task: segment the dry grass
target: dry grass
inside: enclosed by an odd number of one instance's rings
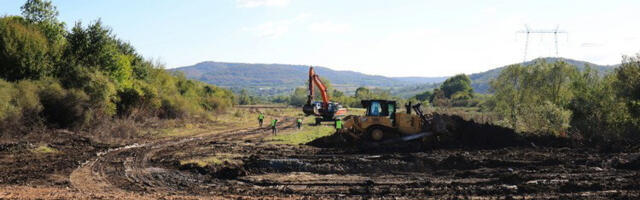
[[[164,126],[149,134],[156,138],[171,137],[181,137],[212,133],[234,129],[242,129],[258,127],[258,115],[261,111],[265,116],[264,122],[263,126],[268,126],[272,118],[281,118],[286,116],[291,117],[304,117],[300,109],[298,108],[234,108],[227,111],[202,117],[198,120],[169,120],[165,122]]]
[[[267,138],[269,140],[273,143],[283,144],[298,145],[307,143],[320,137],[326,136],[335,133],[335,128],[332,126],[315,126],[303,125],[302,130],[296,130],[291,132],[287,132],[274,136]]]
[[[200,158],[194,158],[180,161],[180,165],[183,165],[194,164],[200,167],[204,167],[214,165],[221,165],[226,163],[233,164],[239,164],[243,162],[237,158],[241,158],[241,155],[236,154],[231,154],[223,153],[221,154],[217,154],[213,156],[204,157]]]
[[[56,154],[60,153],[57,149],[47,146],[49,145],[43,144],[37,147],[30,150],[32,153],[37,154]]]

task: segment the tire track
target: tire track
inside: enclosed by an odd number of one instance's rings
[[[240,129],[213,134],[196,136],[187,138],[173,139],[169,139],[141,144],[134,144],[123,147],[108,150],[97,154],[96,158],[88,161],[72,172],[69,178],[71,183],[74,188],[84,193],[99,194],[107,193],[124,194],[142,198],[139,192],[146,193],[155,193],[155,195],[161,195],[168,192],[176,191],[175,185],[170,185],[165,179],[169,178],[178,179],[175,183],[187,184],[202,183],[199,179],[188,173],[181,172],[176,170],[154,167],[150,164],[150,160],[161,150],[168,148],[195,142],[208,141],[229,141],[249,137],[254,137],[259,138],[266,133],[270,133],[270,129],[266,128],[253,128],[251,129]],[[295,128],[294,118],[289,117],[285,117],[278,129],[285,130]],[[124,185],[126,189],[122,189]]]

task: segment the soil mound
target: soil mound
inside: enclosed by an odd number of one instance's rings
[[[472,120],[465,120],[459,116],[455,116],[439,114],[434,114],[430,124],[431,130],[437,136],[423,139],[421,144],[411,143],[414,148],[417,145],[426,148],[432,149],[437,148],[486,148],[491,149],[508,147],[513,146],[528,146],[532,147],[543,146],[563,147],[572,146],[577,142],[568,138],[564,138],[548,135],[519,134],[512,129],[490,124],[477,123]],[[323,148],[337,148],[352,147],[356,146],[361,147],[366,147],[371,145],[360,143],[355,145],[350,136],[343,133],[337,133],[329,136],[321,137],[306,144],[308,145]],[[408,145],[388,144],[383,145],[377,145],[376,148],[382,146],[388,149],[394,149],[395,146],[404,147]]]
[[[308,145],[313,146],[321,148],[332,148],[347,147],[351,147],[355,145],[351,139],[351,137],[342,133],[337,133],[330,135],[321,137],[305,144]]]

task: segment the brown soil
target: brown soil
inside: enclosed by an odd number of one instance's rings
[[[376,148],[320,148],[304,145],[296,146],[268,143],[262,139],[271,133],[268,129],[245,129],[185,138],[165,139],[115,148],[110,148],[69,135],[58,145],[50,144],[65,154],[38,157],[23,150],[20,143],[0,145],[0,167],[2,175],[0,191],[0,199],[31,199],[35,198],[52,199],[217,199],[226,198],[237,199],[287,198],[328,199],[467,199],[636,199],[640,197],[639,151],[608,152],[584,146],[545,144],[539,141],[532,146],[528,140],[519,145],[485,145],[461,147],[456,145],[448,145],[441,148],[402,148],[420,144],[387,146]],[[179,161],[217,155],[238,155],[228,160],[206,166],[183,164]],[[281,128],[283,134],[294,127],[293,118],[286,118]]]

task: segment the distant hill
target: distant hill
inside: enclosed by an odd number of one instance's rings
[[[497,78],[503,69],[504,69],[508,66],[503,66],[484,72],[471,74],[469,76],[472,81],[472,86],[475,92],[482,93],[489,93],[490,86],[489,84],[490,80]],[[545,60],[547,62],[555,62],[561,59],[570,64],[576,66],[579,70],[583,70],[587,65],[603,74],[611,72],[619,65],[600,65],[588,62],[565,58],[557,58],[547,57],[545,58],[540,58],[529,61],[522,63],[515,63],[518,64],[523,64],[524,66],[528,66],[541,59]]]
[[[470,74],[469,76],[472,81],[472,86],[475,92],[485,94],[490,92],[490,86],[489,84],[490,80],[497,78],[503,69],[505,69],[508,65],[483,72],[479,73]],[[611,73],[618,65],[600,65],[588,62],[571,59],[563,58],[554,58],[548,57],[546,58],[540,58],[532,60],[522,63],[515,63],[518,64],[522,64],[528,66],[541,59],[545,60],[547,62],[555,62],[560,59],[562,59],[566,62],[572,65],[577,66],[579,70],[582,70],[588,65],[602,74]],[[406,98],[411,97],[426,90],[432,90],[439,87],[439,84],[425,83],[426,84],[421,84],[391,89],[392,95]]]
[[[301,65],[273,64],[260,64],[217,62],[208,61],[189,66],[171,69],[169,71],[181,71],[189,78],[194,79],[224,87],[230,88],[236,92],[245,89],[254,95],[267,96],[284,94],[289,95],[295,87],[305,86],[307,79],[309,66]],[[322,77],[328,79],[335,88],[352,95],[356,88],[362,86],[389,89],[393,95],[404,97],[410,97],[421,92],[435,88],[448,77],[388,77],[377,75],[370,75],[352,71],[342,71],[334,70],[324,67],[314,66],[317,73]],[[489,81],[496,78],[506,66],[502,66],[488,71],[469,75],[475,92],[482,93],[489,93]],[[561,59],[581,69],[588,65],[604,74],[612,71],[618,65],[599,65],[583,61],[564,58],[540,58],[522,63],[526,66],[533,64],[537,59],[543,59],[550,63]]]
[[[292,90],[296,87],[304,86],[308,78],[308,66],[302,65],[267,64],[230,63],[224,62],[203,62],[195,65],[171,69],[169,71],[181,71],[189,78],[213,84],[234,89],[244,88],[255,94],[262,95],[274,95],[280,93],[285,93]],[[385,88],[391,88],[430,83],[436,83],[444,81],[447,77],[388,77],[376,75],[369,75],[352,71],[338,71],[323,67],[314,66],[315,71],[322,77],[328,79],[334,87],[347,92],[354,91],[356,87],[363,86]]]

